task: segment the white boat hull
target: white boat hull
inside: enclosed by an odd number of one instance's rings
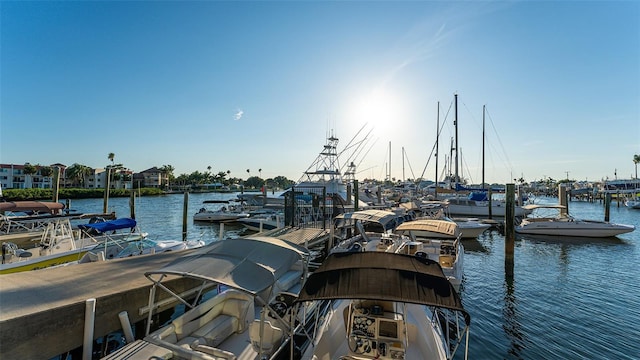
[[[611,237],[634,231],[635,227],[630,225],[618,224],[604,222],[580,220],[570,221],[550,220],[543,222],[525,222],[515,228],[515,233],[534,235],[566,236],[579,237]]]
[[[627,200],[625,203],[626,206],[633,209],[640,209],[640,200]]]
[[[198,214],[194,215],[194,220],[197,221],[220,222],[233,221],[239,220],[237,219],[245,218],[249,216],[248,214],[238,214],[234,215],[224,214],[215,214]]]
[[[468,200],[464,199],[464,201],[448,201],[448,214],[475,217],[489,217],[489,209],[488,202]],[[492,203],[491,210],[491,216],[506,217],[506,204],[498,202],[499,203]],[[521,217],[528,215],[531,212],[519,206],[514,207],[514,216]]]

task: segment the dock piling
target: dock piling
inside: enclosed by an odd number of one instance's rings
[[[605,207],[604,221],[609,222],[610,220],[610,209],[612,197],[610,192],[605,194],[605,199],[604,203]]]
[[[188,201],[189,195],[187,191],[184,192],[183,213],[182,236],[182,240],[186,242],[187,234],[187,226],[188,206]]]
[[[95,316],[96,298],[91,298],[86,300],[85,305],[84,339],[83,346],[83,360],[92,360],[94,326],[95,320]]]
[[[136,340],[133,334],[127,311],[123,311],[118,314],[118,316],[124,333],[125,339],[127,343],[131,343]]]
[[[511,183],[512,184],[506,184],[506,196],[505,229],[505,273],[508,279],[513,277],[514,265],[514,260],[515,226],[515,184]]]

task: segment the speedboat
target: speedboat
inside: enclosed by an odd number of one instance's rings
[[[34,248],[19,248],[15,243],[7,242],[2,242],[2,263],[0,267],[0,274],[41,269],[79,261],[86,254],[92,251],[96,253],[117,244],[115,252],[123,248],[123,244],[143,239],[148,235],[137,230],[136,221],[127,217],[114,220],[80,225],[78,230],[74,230],[69,219],[60,219],[48,223],[40,239]]]
[[[363,360],[368,359],[451,359],[463,343],[466,360],[468,353],[470,315],[466,312],[456,291],[444,275],[438,263],[424,257],[373,251],[369,252],[344,252],[330,254],[318,269],[309,276],[294,304],[294,309],[309,302],[329,304],[329,310],[315,323],[310,331],[294,334],[299,337],[305,337],[310,345],[303,348],[298,359],[306,360],[325,359]]]
[[[241,206],[230,205],[226,206],[222,206],[220,209],[214,210],[209,210],[203,207],[193,216],[194,221],[219,222],[233,222],[239,219],[250,217],[249,213],[245,212]]]
[[[235,221],[239,223],[249,230],[258,232],[272,230],[283,227],[284,225],[284,216],[283,212],[264,209],[250,212],[250,217],[242,218]]]
[[[271,359],[284,350],[294,327],[305,319],[293,319],[291,309],[308,271],[309,254],[306,249],[290,242],[272,237],[255,236],[243,238],[221,240],[195,250],[157,270],[149,271],[144,274],[152,283],[148,309],[157,309],[168,301],[165,292],[185,306],[187,310],[178,316],[174,316],[170,322],[152,331],[151,327],[155,314],[151,310],[148,315],[146,334],[143,338],[130,343],[108,356],[107,359],[256,359]],[[189,280],[194,284],[193,291],[175,292],[166,281],[178,277]],[[306,313],[313,316],[313,310]]]
[[[411,242],[406,245],[407,250],[401,252],[406,254],[413,255],[417,253],[434,261],[439,263],[445,275],[449,280],[457,291],[459,290],[463,275],[463,262],[464,248],[461,240],[462,234],[458,225],[454,222],[446,220],[420,219],[412,221],[406,222],[398,226],[394,232],[410,237]]]
[[[635,225],[618,224],[604,221],[578,219],[564,212],[567,207],[560,205],[547,205],[537,204],[525,206],[532,210],[549,209],[558,211],[557,216],[534,216],[523,218],[520,223],[515,228],[516,233],[534,235],[569,236],[578,237],[611,237],[634,231]]]
[[[633,209],[640,209],[640,195],[639,197],[633,198],[629,198],[625,200],[625,206],[626,206]]]

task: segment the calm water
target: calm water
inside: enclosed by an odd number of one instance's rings
[[[637,231],[609,239],[516,238],[513,280],[505,277],[504,238],[498,231],[487,232],[474,241],[465,241],[464,278],[461,294],[465,306],[472,317],[470,345],[470,359],[640,359],[640,279],[638,267],[640,263],[640,211],[617,206],[615,202],[611,206],[610,221],[636,225]],[[181,239],[184,195],[140,198],[136,200],[136,217],[143,231],[148,231],[152,239]],[[219,229],[218,225],[193,223],[192,217],[203,205],[202,200],[235,198],[235,194],[209,194],[189,194],[187,219],[189,239],[202,239],[208,242],[218,239]],[[600,203],[570,202],[569,212],[576,218],[604,220],[604,208]],[[71,208],[84,212],[102,212],[102,199],[72,201]],[[121,216],[129,216],[128,198],[114,198],[109,200],[109,209]],[[242,236],[242,229],[227,227],[227,236]],[[541,202],[557,203],[557,199],[541,199]]]

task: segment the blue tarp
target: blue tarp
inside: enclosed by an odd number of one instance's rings
[[[136,220],[129,218],[120,218],[113,220],[79,225],[79,229],[80,228],[84,230],[90,229],[94,229],[100,232],[104,232],[122,229],[134,228],[136,225]]]
[[[469,198],[470,200],[479,201],[488,201],[487,193],[485,192],[473,192],[469,194]]]

